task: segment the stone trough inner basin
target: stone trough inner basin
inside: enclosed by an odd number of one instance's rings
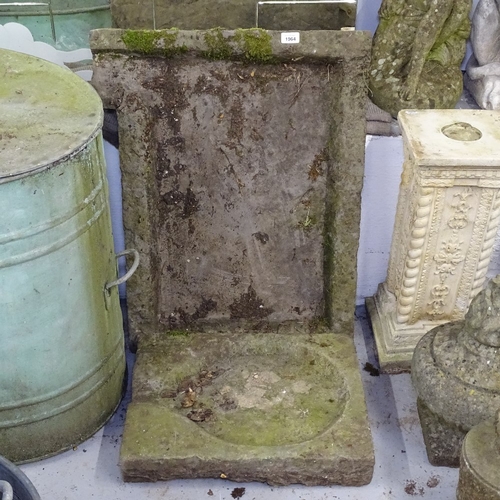
[[[133,399],[129,407],[121,453],[121,465],[125,480],[133,481],[199,477],[222,477],[237,481],[263,480],[271,484],[365,484],[371,480],[374,458],[362,387],[352,338],[361,191],[364,158],[365,70],[371,41],[364,32],[301,32],[299,45],[281,44],[281,33],[261,30],[156,31],[96,30],[90,42],[95,55],[93,83],[107,107],[118,111],[125,225],[127,242],[141,252],[141,268],[127,289],[131,337],[138,350],[133,385]]]
[[[291,342],[283,342],[281,336],[261,334],[248,337],[233,334],[213,336],[208,340],[202,336],[182,342],[175,342],[175,357],[171,355],[171,365],[163,365],[136,383],[135,388],[144,396],[158,400],[169,410],[198,424],[208,433],[222,440],[238,445],[265,446],[276,446],[296,444],[316,438],[331,429],[344,413],[349,394],[346,382],[335,363],[335,353],[328,355],[331,346],[328,337],[318,346],[301,335],[300,340],[294,337]],[[154,367],[153,357],[146,361],[148,354],[144,354],[142,362]],[[150,352],[158,349],[158,345],[153,345]]]

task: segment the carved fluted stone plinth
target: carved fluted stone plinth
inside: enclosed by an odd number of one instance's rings
[[[398,115],[403,136],[405,155],[387,279],[367,302],[382,372],[395,373],[409,370],[414,348],[422,336],[434,327],[450,321],[463,319],[472,298],[481,290],[484,283],[500,218],[500,137],[498,133],[500,117],[496,112],[471,110],[405,110]]]

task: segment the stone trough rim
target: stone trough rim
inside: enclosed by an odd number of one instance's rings
[[[294,44],[285,44],[281,42],[281,35],[284,31],[266,30],[258,28],[231,30],[216,28],[209,30],[180,30],[176,28],[157,30],[135,30],[111,28],[95,29],[90,32],[90,47],[94,55],[105,52],[145,55],[153,57],[180,57],[188,55],[202,56],[211,59],[207,54],[210,49],[205,40],[206,35],[214,35],[221,34],[224,40],[229,43],[232,50],[231,55],[215,59],[234,61],[242,61],[251,64],[266,64],[250,58],[245,59],[245,50],[234,40],[239,33],[254,34],[257,38],[263,34],[269,35],[269,40],[272,51],[272,59],[269,63],[285,62],[316,63],[322,64],[337,63],[345,58],[346,51],[349,55],[349,60],[366,59],[367,48],[371,47],[371,37],[369,32],[353,30],[347,31],[322,30],[306,31],[300,31],[300,43]],[[148,36],[156,36],[158,40],[151,51],[146,51],[128,47],[122,38],[128,33],[144,34]],[[171,55],[165,55],[166,48],[162,43],[161,36],[175,36],[175,43],[171,46],[173,50]]]

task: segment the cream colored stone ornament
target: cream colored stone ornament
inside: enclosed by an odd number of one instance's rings
[[[381,370],[387,373],[409,371],[414,348],[422,336],[434,327],[446,322],[463,319],[472,299],[483,287],[500,219],[500,114],[494,111],[476,110],[405,110],[400,112],[398,118],[402,131],[405,155],[393,236],[387,281],[379,285],[377,293],[366,301],[374,332]]]

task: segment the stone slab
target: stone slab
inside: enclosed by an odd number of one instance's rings
[[[315,334],[196,334],[184,336],[164,336],[141,341],[134,373],[133,398],[129,406],[121,451],[121,467],[126,481],[149,481],[204,477],[225,478],[235,481],[262,481],[274,485],[301,483],[308,485],[364,485],[371,480],[374,464],[374,454],[361,381],[353,341],[349,335]]]
[[[141,252],[140,269],[127,285],[132,340],[170,330],[276,330],[290,322],[311,322],[316,329],[321,324],[334,333],[352,333],[356,282],[356,258],[359,238],[360,196],[363,179],[366,89],[363,78],[371,39],[365,32],[301,32],[301,44],[283,45],[279,32],[235,30],[133,32],[118,30],[99,30],[92,33],[91,46],[96,55],[93,82],[106,106],[118,109],[124,208],[124,221],[127,245]]]

